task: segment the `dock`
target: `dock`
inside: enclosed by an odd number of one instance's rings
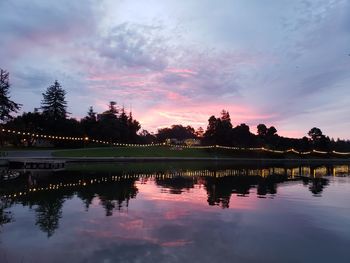
[[[15,169],[36,170],[53,170],[64,169],[65,167],[65,160],[42,159],[41,159],[38,158],[34,159],[22,159],[24,160],[16,159],[13,160],[9,159],[8,161],[8,165],[10,169]]]

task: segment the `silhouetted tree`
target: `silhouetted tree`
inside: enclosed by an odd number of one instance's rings
[[[119,111],[117,107],[117,103],[114,101],[110,101],[109,106],[109,110],[107,112],[115,116],[117,116]]]
[[[300,139],[300,141],[298,149],[302,151],[306,151],[310,150],[310,144],[309,140],[305,135],[304,137]]]
[[[267,128],[265,124],[259,124],[257,127],[257,134],[261,137],[265,137],[267,134],[268,129]]]
[[[315,127],[311,129],[308,133],[308,134],[310,137],[314,142],[320,139],[323,135],[322,131],[319,128]]]
[[[172,139],[183,140],[192,138],[196,138],[195,131],[193,127],[189,126],[185,127],[181,125],[173,125],[169,128],[166,128],[158,129],[157,138],[160,142],[164,142],[167,139]]]
[[[35,112],[27,112],[29,113],[24,112],[24,113],[7,122],[6,127],[10,129],[25,131],[31,133],[45,133],[46,129],[47,122],[42,114],[35,110],[33,111]],[[38,138],[34,137],[28,135],[24,138],[26,141],[27,146],[32,146],[33,144],[37,139]],[[20,139],[23,139],[23,137],[16,137],[12,136],[11,138],[14,145],[18,145],[20,143]]]
[[[128,142],[134,142],[136,141],[138,137],[137,132],[140,130],[141,126],[139,122],[133,118],[132,113],[133,112],[130,112],[128,117],[127,124],[128,138]]]
[[[98,121],[97,120],[96,112],[94,112],[93,106],[90,106],[86,117],[85,118],[90,121],[94,122]]]
[[[313,127],[308,133],[309,136],[311,137],[313,146],[318,149],[326,151],[329,151],[330,141],[329,137],[325,136],[319,128]]]
[[[42,94],[43,96],[42,104],[41,108],[43,112],[44,116],[48,117],[50,119],[55,121],[59,120],[66,119],[68,113],[67,110],[67,103],[65,99],[66,91],[61,87],[60,83],[56,80],[53,85],[47,88],[46,92]]]
[[[120,125],[118,121],[118,110],[116,104],[116,102],[112,101],[111,101],[108,106],[108,110],[107,110],[102,113],[97,115],[98,129],[98,139],[108,140],[115,141],[119,141],[121,136],[120,131]]]
[[[217,137],[217,132],[219,128],[218,126],[219,126],[220,119],[217,119],[213,114],[208,120],[208,125],[205,133],[204,134],[204,141],[208,142],[209,143],[216,143]]]
[[[141,127],[139,122],[132,117],[132,112],[126,113],[124,106],[119,110],[115,101],[111,101],[108,106],[108,110],[102,113],[97,115],[97,130],[96,137],[100,139],[112,141],[123,142],[127,143],[134,142],[138,142],[138,137],[137,133]]]
[[[6,70],[0,69],[0,123],[8,120],[13,118],[10,113],[17,113],[21,106],[21,104],[16,103],[10,99],[9,91],[10,87],[9,78],[9,74]]]
[[[196,130],[195,134],[197,138],[203,138],[204,134],[204,129],[201,127],[200,127]]]
[[[86,116],[83,119],[82,118],[80,122],[83,127],[85,135],[87,135],[90,137],[96,137],[97,131],[97,116],[95,111],[94,113],[94,110],[92,106],[90,106]]]
[[[139,134],[139,139],[140,143],[148,144],[156,142],[156,137],[155,135],[148,132],[147,130],[143,129]]]
[[[274,126],[270,126],[272,127],[268,128],[266,135],[268,136],[272,136],[276,135],[277,131],[277,130]]]
[[[222,110],[220,119],[215,117],[216,116],[211,116],[208,121],[208,124],[207,129],[204,135],[204,142],[211,144],[229,145],[232,144],[232,125],[230,115],[228,111]]]
[[[121,112],[119,116],[119,124],[120,136],[120,140],[123,142],[127,142],[129,138],[128,121],[128,117],[124,107],[122,107]]]
[[[232,128],[232,125],[230,115],[228,111],[224,110],[222,110],[221,115],[221,122],[224,129],[228,129]]]
[[[249,147],[254,145],[255,144],[255,140],[254,136],[250,131],[250,130],[249,126],[243,123],[235,127],[232,131],[233,145],[241,147]]]

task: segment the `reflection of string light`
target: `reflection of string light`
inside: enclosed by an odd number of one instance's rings
[[[172,179],[179,176],[186,177],[196,177],[200,176],[217,178],[237,176],[261,176],[266,178],[267,176],[275,174],[280,175],[286,174],[288,178],[293,179],[297,176],[303,176],[307,175],[315,177],[318,174],[327,174],[327,167],[319,167],[313,170],[307,167],[302,167],[301,170],[294,168],[288,169],[275,167],[277,168],[263,169],[230,169],[214,171],[206,170],[208,169],[193,171],[189,170],[173,172],[168,171],[161,173],[152,173],[148,174],[142,173],[134,173],[130,174],[126,173],[120,176],[103,177],[98,179],[90,179],[90,181],[80,180],[75,183],[64,183],[50,184],[45,187],[37,187],[29,188],[27,192],[21,192],[0,196],[0,198],[12,198],[24,196],[44,191],[63,189],[73,187],[87,187],[96,184],[105,183],[111,181],[117,182],[122,181],[125,179],[138,179],[138,180],[151,178],[158,179]],[[332,171],[333,177],[337,174],[349,173],[349,166],[335,166]]]
[[[133,144],[119,143],[107,141],[92,139],[88,137],[68,137],[34,133],[24,132],[8,129],[2,129],[1,131],[5,133],[15,134],[24,136],[28,136],[40,138],[47,138],[57,140],[82,141],[89,142],[89,141],[100,144],[109,145],[129,147],[143,147],[166,146],[166,145],[175,148],[183,149],[181,148],[190,149],[210,149],[215,148],[231,150],[246,151],[257,151],[257,152],[261,151],[281,154],[290,153],[294,153],[300,155],[309,155],[313,153],[321,154],[325,154],[346,155],[350,155],[350,152],[344,152],[332,151],[330,152],[314,150],[304,152],[300,151],[300,152],[292,148],[285,150],[277,150],[269,149],[264,147],[258,148],[243,148],[217,145],[201,146],[173,145],[165,143],[161,143],[153,144],[155,143],[147,144]]]

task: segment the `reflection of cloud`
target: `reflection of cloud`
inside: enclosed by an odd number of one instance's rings
[[[187,210],[181,210],[177,209],[176,211],[169,211],[165,212],[164,217],[168,220],[172,220],[177,219],[181,217],[187,216],[189,215],[189,211]]]
[[[122,228],[130,231],[135,230],[139,230],[143,228],[144,227],[143,222],[143,220],[139,219],[134,219],[136,220],[131,220],[127,222],[121,223],[121,226]]]
[[[65,201],[62,207],[62,216],[60,227],[50,239],[33,227],[32,213],[24,209],[21,203],[13,204],[12,210],[18,219],[4,227],[1,233],[2,239],[7,241],[1,244],[0,251],[11,262],[19,262],[23,257],[29,262],[186,262],[262,262],[261,254],[267,262],[283,262],[290,259],[297,262],[300,257],[312,261],[316,255],[331,263],[335,250],[341,262],[347,262],[348,244],[348,232],[343,227],[347,217],[347,199],[337,200],[342,197],[329,196],[327,202],[336,204],[334,213],[323,212],[324,203],[315,201],[304,185],[295,181],[284,184],[281,194],[272,199],[258,199],[255,193],[243,198],[232,198],[230,208],[224,210],[206,205],[207,195],[202,187],[205,177],[180,195],[164,193],[151,177],[142,181],[136,181],[139,192],[136,198],[131,200],[127,211],[115,213],[110,217],[105,216],[98,197],[94,198],[88,211],[84,211],[84,205],[81,199],[65,188],[57,193],[62,193],[62,197]],[[346,191],[348,181],[342,179],[334,184]],[[308,209],[311,203],[322,211],[315,214],[315,209]],[[312,246],[305,246],[305,240],[312,243]],[[226,177],[212,178],[216,182]],[[231,184],[223,182],[222,187]],[[162,180],[162,176],[158,176],[156,180]],[[218,183],[215,190],[219,192]],[[81,189],[77,188],[78,196]],[[300,202],[301,196],[305,202]],[[293,244],[293,251],[289,248]],[[191,180],[189,176],[185,180]]]
[[[87,262],[99,262],[102,258],[106,262],[163,262],[167,262],[167,254],[163,253],[162,249],[159,245],[150,243],[142,242],[134,242],[129,244],[117,243],[110,243],[102,249],[97,249],[91,254],[86,258]]]
[[[182,240],[174,240],[176,241],[164,242],[162,243],[161,246],[166,247],[179,247],[187,245],[193,243],[192,241]]]

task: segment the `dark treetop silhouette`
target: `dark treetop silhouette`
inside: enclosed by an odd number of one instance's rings
[[[11,101],[9,95],[9,73],[1,69],[0,80],[0,122],[4,122],[3,128],[32,133],[49,134],[63,136],[69,136],[88,137],[109,142],[132,143],[142,143],[163,142],[168,139],[175,139],[180,142],[189,139],[199,139],[203,145],[216,145],[242,147],[263,147],[283,150],[292,148],[301,151],[307,151],[314,149],[325,151],[350,151],[350,142],[343,140],[334,140],[323,134],[319,128],[314,127],[308,132],[308,136],[298,139],[279,136],[274,126],[268,127],[264,124],[257,125],[257,135],[252,133],[249,126],[244,123],[234,126],[231,121],[231,117],[228,111],[222,110],[220,117],[211,116],[208,120],[208,125],[205,131],[200,127],[197,131],[192,127],[179,124],[166,128],[159,129],[155,135],[145,130],[139,131],[141,127],[140,123],[133,118],[132,112],[127,113],[124,107],[119,107],[116,102],[110,100],[107,110],[101,113],[96,113],[91,105],[86,116],[80,120],[68,117],[66,92],[57,80],[44,92],[40,108],[30,112],[26,112],[14,118],[10,113],[15,113],[20,109],[20,104]],[[32,146],[38,138],[29,137],[24,140],[20,137],[3,134],[0,138],[0,144],[23,145]],[[81,142],[69,142],[55,141],[53,146],[61,146],[70,147],[81,146]]]

